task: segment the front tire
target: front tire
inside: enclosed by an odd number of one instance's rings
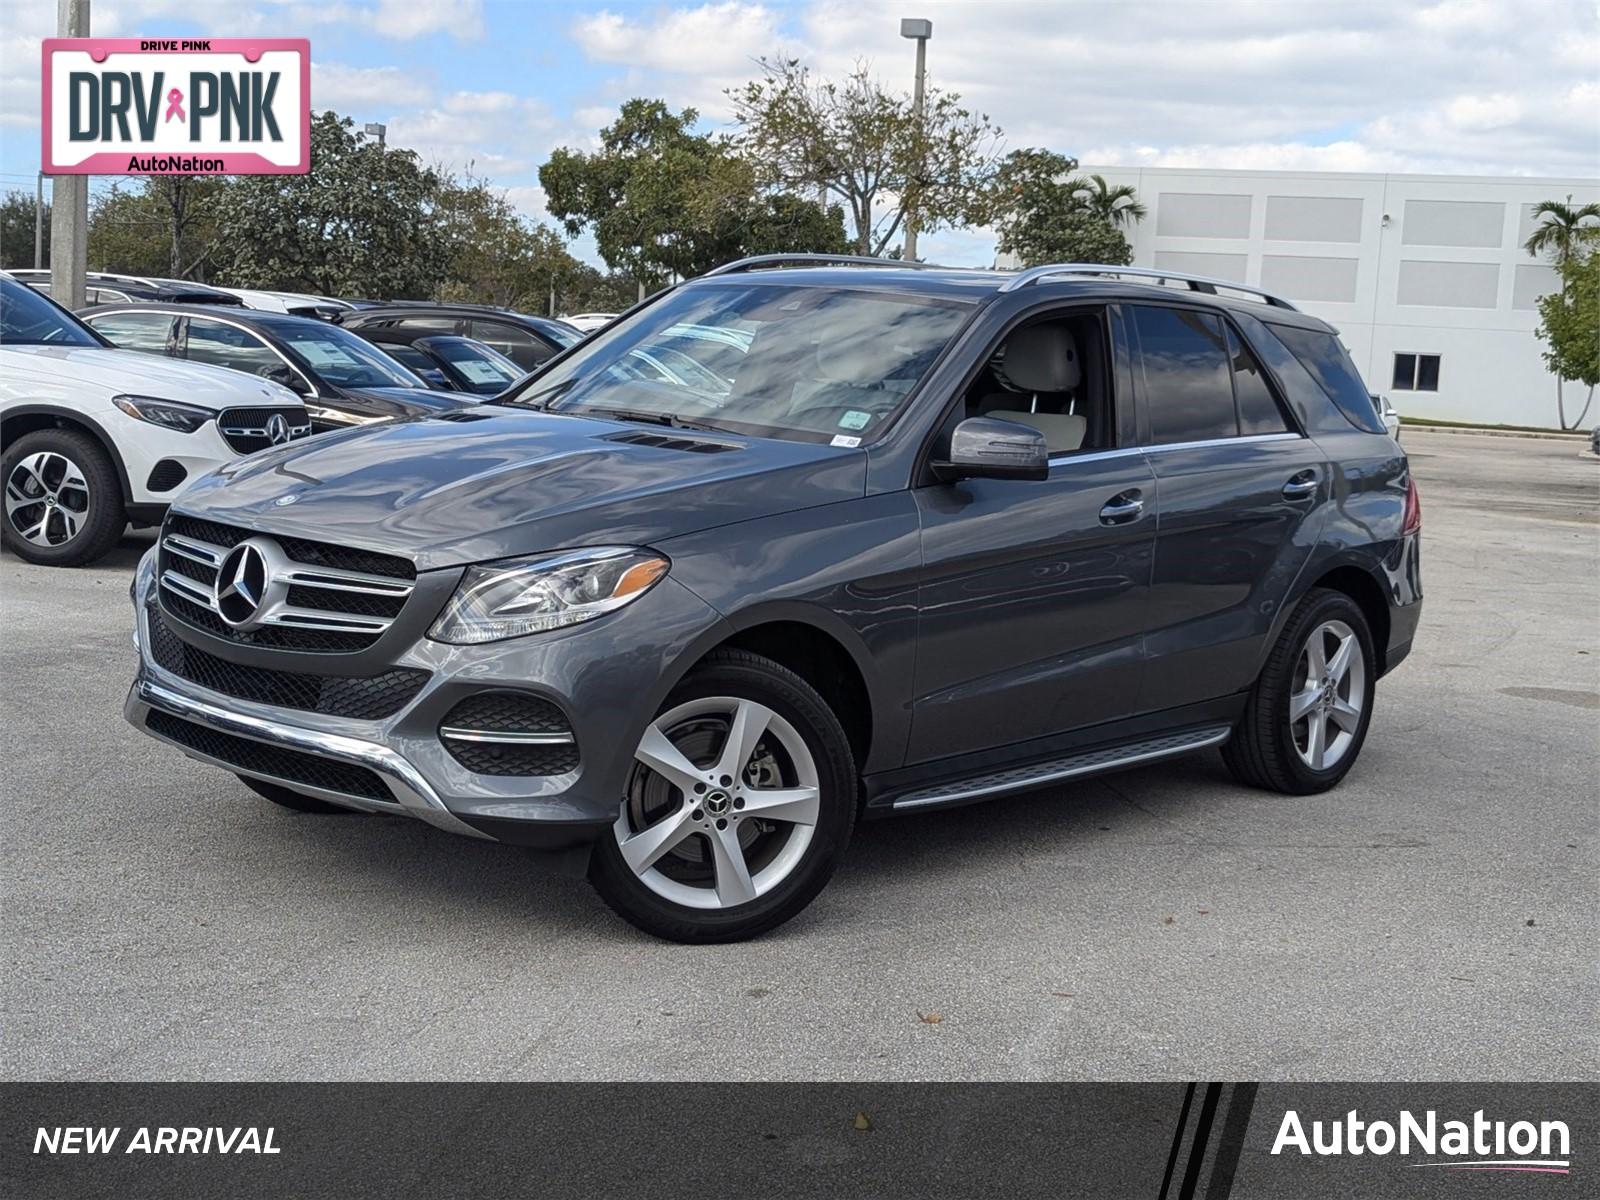
[[[0,520],[0,535],[5,547],[27,562],[47,566],[72,567],[90,564],[113,548],[127,524],[123,497],[116,469],[103,448],[88,435],[71,429],[41,429],[17,438],[0,459],[0,484],[4,491],[3,516]]]
[[[1325,791],[1341,781],[1360,753],[1370,723],[1375,693],[1376,661],[1370,629],[1362,609],[1345,593],[1317,588],[1303,598],[1289,619],[1249,695],[1242,720],[1221,753],[1232,774],[1242,783],[1301,796]]]
[[[685,943],[730,942],[754,937],[786,922],[807,906],[828,882],[848,842],[856,815],[856,770],[850,745],[836,715],[804,680],[778,663],[744,651],[720,651],[709,657],[673,690],[641,740],[613,833],[600,840],[591,859],[590,879],[606,903],[629,923],[656,936]]]

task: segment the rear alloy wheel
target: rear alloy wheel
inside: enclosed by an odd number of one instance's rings
[[[1351,769],[1364,741],[1373,707],[1376,658],[1367,622],[1359,606],[1343,593],[1319,588],[1304,598],[1291,616],[1249,696],[1244,715],[1231,740],[1223,747],[1223,756],[1232,773],[1243,782],[1291,794],[1312,794],[1334,786]]]
[[[119,539],[127,521],[116,471],[102,448],[86,435],[72,430],[47,429],[24,435],[8,448],[0,465],[4,494],[4,522],[0,529],[5,547],[30,563],[53,566],[83,566],[103,556]]]
[[[784,922],[804,908],[828,880],[849,836],[854,818],[854,766],[847,740],[834,714],[803,680],[772,661],[742,652],[720,652],[680,684],[642,736],[614,830],[596,849],[590,875],[603,897],[623,917],[647,932],[684,942],[731,941],[751,937]]]

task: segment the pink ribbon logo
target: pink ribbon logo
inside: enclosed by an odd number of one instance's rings
[[[182,106],[183,94],[180,89],[174,88],[168,94],[169,105],[164,119],[167,123],[175,117],[181,121],[186,120],[186,116]]]

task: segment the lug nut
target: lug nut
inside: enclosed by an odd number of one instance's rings
[[[733,805],[734,809],[742,809],[745,804],[744,797],[740,796],[734,798]]]
[[[698,807],[691,812],[691,818],[696,821],[702,820],[704,815],[703,810]]]
[[[716,822],[716,827],[720,830],[725,830],[729,824],[725,818],[718,818]]]

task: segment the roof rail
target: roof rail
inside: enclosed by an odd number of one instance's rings
[[[700,278],[745,272],[788,265],[797,266],[821,266],[830,265],[917,269],[935,268],[934,264],[862,256],[809,253],[778,253],[747,257],[721,265],[705,273]]]
[[[1042,265],[1021,271],[1005,282],[999,289],[1003,292],[1014,291],[1032,284],[1060,277],[1085,276],[1124,276],[1139,279],[1171,280],[1185,283],[1191,291],[1215,295],[1220,288],[1258,297],[1270,305],[1297,312],[1295,306],[1283,298],[1252,286],[1239,282],[1158,269],[1084,263]]]

